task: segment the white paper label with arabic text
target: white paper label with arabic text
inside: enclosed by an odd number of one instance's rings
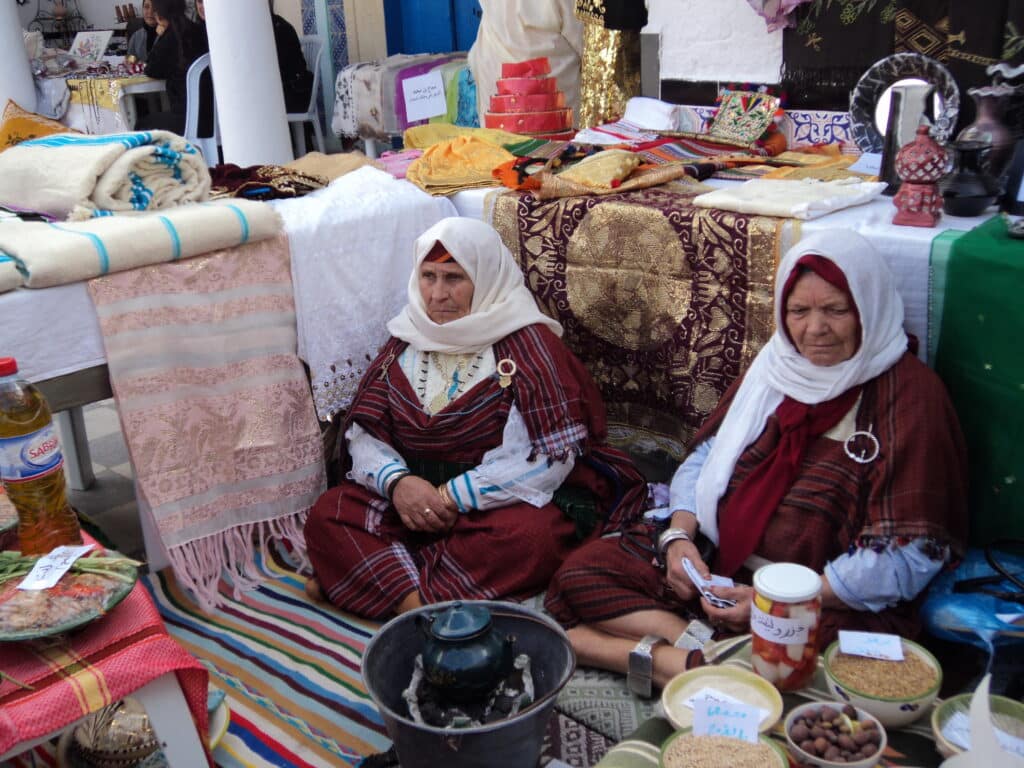
[[[683,701],[685,706],[696,711],[697,704],[703,702],[708,701],[726,704],[735,704],[751,706],[737,698],[714,688],[708,687],[704,687]],[[770,715],[770,711],[759,707],[754,707],[758,713],[758,721],[759,723]]]
[[[775,643],[786,644],[804,644],[808,643],[809,633],[812,625],[808,618],[785,618],[773,616],[761,610],[755,605],[751,603],[751,628],[752,632],[765,639]]]
[[[718,702],[707,699],[696,703],[694,714],[693,733],[698,736],[718,736],[737,739],[751,743],[758,743],[760,718],[758,709],[742,703]]]
[[[845,654],[892,661],[904,661],[904,656],[901,638],[896,635],[889,634],[839,630],[839,637],[840,651]]]
[[[78,559],[91,550],[94,545],[90,544],[75,546],[63,546],[57,547],[49,553],[39,559],[26,577],[16,588],[24,590],[41,590],[53,587],[74,563]]]
[[[407,121],[413,122],[444,114],[448,111],[444,85],[440,69],[435,69],[423,75],[408,78],[402,82],[403,93],[406,109]]]

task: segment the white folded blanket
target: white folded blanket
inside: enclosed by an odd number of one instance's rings
[[[236,199],[227,199],[181,206],[161,212],[99,217],[87,221],[55,223],[35,222],[6,223],[0,226],[0,291],[19,287],[40,288],[69,283],[148,265],[188,258],[209,252],[267,238],[281,231],[281,219],[267,203]],[[12,284],[11,259],[17,270],[18,280]]]
[[[793,180],[755,179],[734,187],[722,188],[694,197],[693,204],[700,207],[724,209],[737,212],[771,216],[804,219],[814,219],[834,211],[868,202],[881,194],[886,185],[880,182],[867,182],[852,178],[825,182],[812,179]]]
[[[59,134],[23,142],[0,153],[0,203],[41,212],[63,219],[80,220],[109,213],[161,209],[207,199],[210,187],[210,174],[201,153],[181,136],[165,131],[102,135]]]

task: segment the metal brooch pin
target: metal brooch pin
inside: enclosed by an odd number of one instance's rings
[[[499,378],[499,386],[503,389],[510,386],[512,378],[517,372],[517,367],[515,362],[509,358],[504,358],[498,362],[496,368]]]
[[[873,424],[869,424],[867,430],[856,430],[848,437],[844,443],[844,451],[851,459],[860,464],[866,464],[875,460],[878,456],[880,452],[880,444],[878,439],[872,432]],[[866,448],[862,448],[859,453],[855,453],[853,443],[859,438],[863,438],[871,443],[871,448],[870,457],[869,452]]]

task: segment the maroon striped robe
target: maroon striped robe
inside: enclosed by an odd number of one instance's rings
[[[535,453],[558,458],[579,454],[567,483],[593,490],[603,508],[606,532],[635,521],[646,489],[642,478],[624,454],[606,445],[605,413],[599,392],[583,366],[548,328],[536,324],[515,332],[494,345],[495,360],[512,359],[518,368],[508,388],[500,387],[497,375],[480,382],[436,414],[424,412],[412,387],[395,360],[407,344],[392,338],[364,375],[348,418],[407,458],[478,464],[486,452],[501,444],[504,427],[513,402],[523,416]],[[370,619],[386,617],[406,594],[418,588],[425,603],[456,599],[523,598],[543,590],[552,574],[578,541],[574,524],[551,502],[540,509],[524,503],[461,515],[452,529],[442,535],[412,532],[405,528],[389,501],[347,479],[321,496],[310,514],[305,531],[308,550],[319,582],[333,604]]]
[[[878,459],[864,466],[848,458],[841,442],[820,436],[809,445],[800,474],[770,520],[755,553],[770,560],[800,563],[821,573],[827,562],[857,547],[881,547],[925,536],[962,554],[967,532],[965,448],[955,413],[939,377],[908,352],[892,368],[864,385],[855,428],[872,432],[881,443]],[[681,613],[700,606],[683,604],[665,583],[661,570],[631,554],[614,540],[595,541],[572,555],[555,576],[547,596],[547,608],[565,625],[598,622],[640,610],[665,609]],[[913,638],[920,631],[916,600],[876,613],[825,609],[819,640],[827,645],[840,629],[890,632]],[[719,504],[719,531],[721,537],[729,536],[730,522],[722,517],[729,495],[772,449],[781,433],[773,415],[760,436],[742,452],[726,493]],[[740,381],[736,382],[693,440],[695,446],[717,430]],[[735,580],[749,583],[750,573],[742,569]]]

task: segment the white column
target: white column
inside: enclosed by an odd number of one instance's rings
[[[211,65],[220,132],[225,162],[245,166],[264,164],[283,164],[294,160],[286,117],[285,106],[268,3],[263,0],[207,0],[205,4],[207,29],[210,45]]]
[[[17,4],[9,0],[0,0],[0,112],[9,98],[13,100],[26,110],[36,111],[36,97],[33,79],[23,38],[22,27],[19,17]]]

